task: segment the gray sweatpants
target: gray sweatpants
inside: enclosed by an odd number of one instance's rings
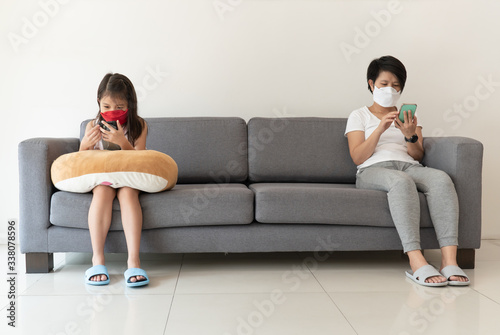
[[[412,164],[400,161],[386,161],[360,169],[357,175],[356,184],[357,188],[378,190],[387,192],[390,212],[404,248],[404,252],[421,249],[420,244],[420,206],[418,191],[423,192],[426,197],[431,218],[440,247],[458,245],[458,199],[454,185],[450,177],[443,171],[423,166],[419,164]]]

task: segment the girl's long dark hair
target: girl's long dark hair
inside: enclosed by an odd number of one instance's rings
[[[99,85],[97,93],[97,99],[99,110],[97,117],[98,122],[102,121],[103,119],[100,113],[100,105],[99,101],[105,96],[109,96],[113,99],[127,100],[128,110],[127,123],[125,126],[128,132],[128,138],[132,145],[135,146],[135,142],[141,135],[145,124],[144,120],[138,116],[137,109],[137,97],[136,92],[132,83],[126,76],[118,73],[107,73],[104,77]]]

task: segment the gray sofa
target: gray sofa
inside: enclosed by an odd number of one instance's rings
[[[346,118],[252,118],[247,123],[241,118],[195,117],[189,118],[148,118],[149,132],[146,147],[169,154],[177,163],[179,170],[178,183],[173,190],[161,193],[140,195],[144,221],[141,248],[144,253],[194,253],[215,252],[232,253],[253,252],[402,250],[402,245],[392,221],[385,192],[355,189],[356,168],[349,155],[347,141],[344,135]],[[91,252],[91,244],[86,221],[92,195],[63,192],[54,188],[50,178],[51,163],[60,155],[78,150],[80,140],[76,138],[34,138],[19,143],[20,203],[20,251],[26,254],[27,273],[49,272],[53,265],[53,252]],[[460,202],[459,244],[459,264],[465,268],[474,268],[474,250],[480,247],[481,225],[481,178],[483,146],[479,141],[462,137],[424,138],[425,156],[423,164],[446,171],[454,181]],[[115,198],[111,228],[106,243],[106,253],[127,252],[121,224],[119,203]],[[424,194],[420,194],[421,210],[421,243],[423,249],[436,249],[438,245]],[[82,136],[87,119],[80,127]]]

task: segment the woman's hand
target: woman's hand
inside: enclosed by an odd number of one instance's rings
[[[126,137],[125,137],[123,129],[119,121],[117,121],[117,128],[119,129],[116,129],[103,120],[102,123],[110,130],[105,130],[104,128],[100,128],[100,132],[102,133],[102,139],[108,142],[113,143],[119,145],[123,150],[123,146],[127,143],[129,143]]]
[[[405,123],[402,123],[398,118],[395,122],[395,127],[399,129],[407,139],[411,138],[414,134],[418,136],[418,141],[414,143],[407,143],[407,150],[408,154],[416,160],[421,161],[424,155],[423,141],[423,137],[421,127],[417,127],[417,118],[415,115],[412,119],[411,115],[411,111],[403,111]]]
[[[79,150],[86,150],[93,149],[93,148],[97,142],[101,140],[101,133],[99,129],[99,125],[92,126],[92,122],[88,122],[90,123],[87,125],[84,137],[82,139]]]
[[[399,120],[399,118],[398,117],[395,121],[395,127],[399,129],[403,134],[405,138],[409,138],[416,134],[417,122],[417,118],[415,115],[412,119],[411,115],[411,111],[405,111],[403,112],[404,116],[404,123]]]
[[[380,135],[386,131],[391,125],[397,119],[399,112],[395,111],[396,112],[390,112],[388,113],[382,117],[378,127],[377,128],[378,132],[379,130]]]

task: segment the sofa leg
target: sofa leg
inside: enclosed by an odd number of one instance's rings
[[[458,249],[457,256],[457,261],[459,266],[463,269],[474,269],[475,267],[475,249]]]
[[[26,253],[26,273],[47,273],[53,270],[54,263],[53,260],[53,253]]]
[[[401,258],[401,259],[406,261],[409,262],[409,258],[407,254],[403,251],[400,252]]]

